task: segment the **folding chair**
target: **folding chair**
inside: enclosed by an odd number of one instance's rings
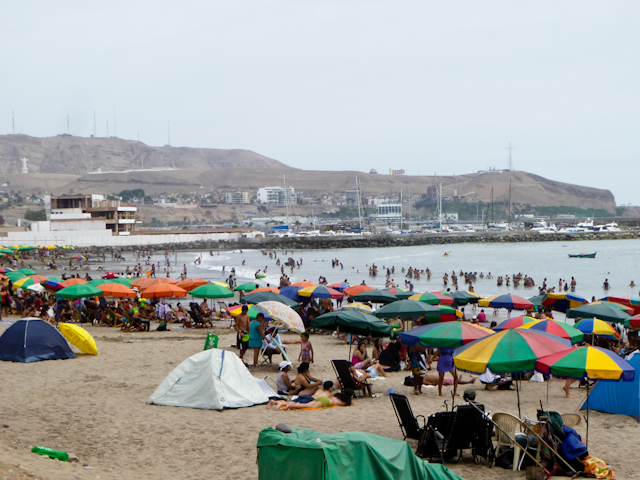
[[[410,439],[419,440],[425,427],[425,417],[422,415],[414,416],[408,399],[405,395],[393,393],[390,393],[390,398],[402,432],[405,439],[410,438]],[[421,427],[418,421],[419,416],[423,419],[423,426]]]
[[[348,360],[332,360],[331,362],[337,377],[341,384],[343,389],[352,389],[354,393],[360,390],[364,392],[372,387],[370,383],[364,382],[356,382],[352,375],[350,370],[351,364]]]

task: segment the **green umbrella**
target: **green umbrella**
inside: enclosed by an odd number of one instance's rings
[[[16,270],[26,276],[33,275],[37,275],[37,273],[35,270],[28,268],[23,268],[18,270]]]
[[[426,303],[431,305],[435,305],[439,303],[440,303],[440,299],[435,295],[431,293],[427,292],[423,293],[419,293],[409,297],[410,300],[414,300]]]
[[[385,322],[372,315],[353,310],[340,310],[333,312],[327,313],[311,320],[311,327],[316,328],[333,331],[339,328],[341,333],[347,333],[364,336],[383,337],[387,337],[391,336],[391,327]]]
[[[542,303],[542,302],[546,297],[546,295],[539,295],[537,296],[531,297],[527,299],[536,309],[536,311],[539,311],[545,308]]]
[[[64,281],[61,277],[51,276],[49,277],[48,275],[47,279],[50,281],[59,282],[64,282]],[[41,283],[45,282],[43,281],[44,282],[39,282]]]
[[[14,250],[12,250],[8,248],[2,248],[1,250],[0,248],[0,253],[9,254],[14,254]]]
[[[576,308],[567,311],[567,317],[574,318],[596,318],[607,321],[617,323],[622,323],[632,317],[630,315],[616,307],[601,303],[599,304],[586,304]]]
[[[366,302],[368,301],[374,303],[384,303],[386,304],[398,301],[398,297],[387,292],[383,290],[379,290],[370,290],[359,293],[350,297],[353,301],[358,302]]]
[[[374,315],[379,318],[386,319],[398,318],[403,319],[417,319],[422,317],[433,316],[440,317],[441,313],[440,309],[431,305],[419,301],[411,300],[399,300],[385,306],[374,312]]]
[[[255,304],[267,301],[276,301],[284,304],[294,309],[298,308],[300,304],[282,295],[269,291],[263,291],[261,292],[251,293],[243,297],[240,302],[244,304]]]
[[[18,248],[18,251],[28,251],[36,249],[38,247],[30,246],[26,246]]]
[[[67,299],[77,299],[98,296],[102,296],[104,292],[96,287],[86,284],[76,284],[71,286],[64,288],[55,293],[55,296]]]
[[[88,282],[87,281],[87,285],[93,286],[96,287],[103,284],[107,283],[108,281],[104,279],[96,279]]]
[[[250,292],[260,287],[259,286],[259,285],[255,283],[244,283],[234,288],[234,291],[239,291]]]
[[[18,271],[14,271],[16,272],[10,272],[3,274],[13,282],[25,277],[27,276]]]
[[[191,296],[197,298],[229,298],[234,296],[233,292],[228,289],[219,286],[215,284],[207,284],[197,287],[189,292]]]
[[[127,287],[131,288],[131,284],[132,280],[127,278],[120,277],[118,278],[107,279],[106,282],[109,283],[115,283],[127,286]]]

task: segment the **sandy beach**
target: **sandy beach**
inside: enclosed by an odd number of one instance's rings
[[[205,336],[211,329],[192,330],[177,329],[167,332],[122,333],[119,329],[87,326],[99,348],[99,356],[79,356],[74,360],[36,362],[29,364],[2,362],[0,368],[0,438],[0,478],[85,479],[196,479],[200,478],[257,479],[256,444],[259,430],[280,422],[328,433],[344,431],[365,431],[401,440],[402,436],[389,397],[359,398],[354,406],[315,411],[290,412],[267,410],[262,405],[224,412],[146,405],[146,400],[170,371],[187,357],[202,350]],[[632,418],[591,412],[590,453],[610,463],[620,479],[635,477],[633,459],[638,424]],[[545,384],[522,382],[522,414],[534,418],[541,399],[546,408],[564,413],[575,412],[584,397],[584,390],[572,390],[577,399],[565,399],[561,381],[552,381],[547,404]],[[387,379],[373,382],[373,393],[386,393],[389,388],[408,395],[415,413],[425,415],[443,410],[443,399],[450,400],[451,387],[445,387],[444,397],[438,397],[436,388],[426,388],[420,397],[402,383],[408,372],[396,372]],[[329,360],[348,357],[348,346],[330,335],[312,335],[316,358],[311,374],[324,380],[335,379]],[[475,464],[467,451],[461,463],[447,465],[465,479],[524,478],[524,472],[514,472]],[[501,411],[517,414],[516,391],[486,391],[478,386],[478,399],[493,413]],[[76,454],[79,463],[66,463],[42,459],[29,451],[36,444]],[[235,340],[227,321],[219,321],[212,330],[220,337],[220,347],[235,352],[230,346]],[[277,365],[251,368],[255,377],[276,379]],[[293,344],[290,355],[297,360],[298,346]],[[576,428],[584,436],[584,423]],[[8,327],[0,324],[0,332]]]

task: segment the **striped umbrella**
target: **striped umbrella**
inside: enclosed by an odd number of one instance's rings
[[[511,294],[504,294],[506,295],[501,295],[494,298],[489,301],[487,306],[493,308],[504,308],[509,309],[524,310],[529,309],[533,307],[532,303],[525,299],[521,297]],[[481,301],[480,300],[479,305],[483,306]]]
[[[487,328],[469,323],[456,321],[458,322],[450,322],[434,324],[415,328],[406,332],[400,333],[400,338],[403,344],[411,346],[415,345],[419,343],[428,348],[455,348],[496,333]]]
[[[328,287],[342,292],[344,289],[352,287],[352,285],[348,283],[343,282],[339,282],[328,286]]]
[[[234,296],[234,293],[227,289],[211,283],[207,283],[191,290],[190,295],[196,298],[230,298]]]
[[[435,292],[430,292],[434,295],[439,299],[439,304],[444,305],[453,305],[455,301],[451,296],[447,295],[447,292],[443,291],[433,291]]]
[[[342,307],[340,310],[353,310],[363,312],[361,313],[373,314],[373,309],[369,305],[362,303],[356,302],[352,302]]]
[[[610,325],[604,321],[596,318],[588,318],[577,322],[574,326],[575,328],[584,334],[589,334],[611,339],[619,339],[620,337],[619,333]]]
[[[522,316],[513,317],[503,321],[493,328],[493,330],[498,331],[507,330],[510,328],[518,328],[522,326],[533,322],[537,322],[538,320],[532,317],[521,315]]]
[[[343,298],[343,293],[323,285],[316,286],[311,286],[303,288],[298,290],[297,294],[302,297],[323,298]]]
[[[528,323],[518,328],[535,330],[536,331],[542,331],[568,340],[573,344],[582,342],[584,338],[584,334],[576,328],[565,323],[556,321],[552,319],[545,320]]]
[[[243,305],[233,305],[235,306],[227,307],[227,311],[231,316],[235,317],[241,313]],[[255,319],[259,313],[264,313],[254,305],[250,305],[247,312],[250,319]]]
[[[423,293],[421,293],[415,294],[409,297],[409,300],[415,300],[426,303],[432,305],[436,305],[440,303],[440,299],[435,295],[431,293],[427,292]]]

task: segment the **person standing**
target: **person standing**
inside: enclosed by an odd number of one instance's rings
[[[453,348],[440,348],[439,358],[437,363],[438,379],[438,390],[439,396],[442,396],[442,389],[445,373],[449,372],[453,376],[454,382],[454,395],[456,395],[458,382],[457,372],[454,363],[453,356],[455,349]]]
[[[253,365],[254,367],[258,366],[259,353],[262,346],[263,339],[267,340],[264,333],[263,321],[264,321],[264,313],[258,313],[256,319],[251,322],[249,330],[249,341],[248,347],[253,349],[254,353]]]
[[[250,320],[248,314],[248,308],[245,304],[241,309],[241,313],[237,315],[235,323],[235,328],[237,332],[237,345],[240,352],[239,358],[244,361],[244,355],[248,347],[249,337],[250,324]]]

